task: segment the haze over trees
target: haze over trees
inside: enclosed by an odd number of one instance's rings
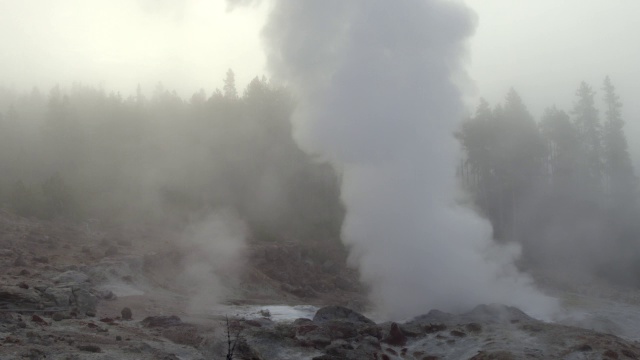
[[[577,89],[574,107],[568,113],[553,106],[546,110],[539,122],[534,120],[515,91],[509,91],[503,105],[492,107],[485,101],[481,101],[474,116],[466,120],[456,136],[464,151],[464,159],[459,166],[459,175],[477,207],[493,224],[495,239],[502,242],[516,241],[522,244],[524,265],[540,269],[566,272],[568,276],[595,275],[620,281],[637,283],[638,263],[640,252],[640,236],[637,179],[628,153],[621,110],[622,104],[611,81],[607,76],[600,94],[583,81]],[[604,111],[599,111],[596,104],[602,100]]]
[[[0,88],[0,201],[3,207],[23,216],[50,219],[62,218],[83,221],[91,217],[117,223],[158,222],[183,225],[195,216],[217,210],[232,211],[249,224],[252,236],[266,240],[280,239],[331,243],[341,247],[340,234],[345,215],[340,192],[341,178],[332,165],[302,151],[294,140],[291,119],[295,101],[286,90],[256,77],[240,95],[231,69],[224,78],[224,87],[208,95],[202,89],[186,101],[159,84],[148,99],[139,88],[129,97],[76,83],[68,90],[56,86],[46,94],[36,89],[25,95]],[[519,242],[523,249],[521,266],[576,275],[595,275],[626,282],[637,282],[640,254],[638,185],[627,147],[621,101],[610,79],[606,77],[600,92],[583,82],[577,89],[574,107],[568,111],[549,106],[538,122],[515,90],[509,91],[503,104],[493,106],[481,99],[474,115],[467,119],[456,134],[464,153],[458,169],[459,178],[471,196],[476,209],[492,223],[494,239],[499,242]]]
[[[218,210],[232,211],[248,224],[254,237],[268,240],[278,238],[289,240],[328,241],[338,245],[344,210],[340,197],[340,179],[333,167],[303,152],[293,139],[290,117],[293,107],[292,98],[285,89],[272,85],[265,79],[254,79],[240,96],[235,86],[234,73],[229,69],[222,90],[217,90],[210,96],[201,90],[186,101],[159,84],[148,99],[138,86],[135,96],[124,98],[119,93],[107,93],[102,89],[76,84],[69,89],[55,87],[45,94],[36,89],[27,94],[19,94],[7,89],[0,89],[0,202],[7,208],[23,216],[47,219],[63,218],[81,220],[96,218],[117,223],[154,222],[185,224],[194,216]]]

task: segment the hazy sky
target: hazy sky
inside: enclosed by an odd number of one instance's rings
[[[637,44],[640,39],[640,23],[636,20],[640,11],[640,1],[634,0],[466,0],[467,4],[476,10],[478,17],[478,28],[471,42],[471,74],[476,84],[476,92],[493,104],[502,100],[511,85],[518,91],[531,111],[538,119],[545,107],[555,104],[560,108],[570,111],[575,97],[575,91],[581,81],[587,81],[601,95],[604,76],[609,75],[617,89],[624,105],[623,114],[627,123],[627,137],[634,156],[634,163],[638,166],[640,159],[640,103],[637,99],[640,95],[640,48]]]
[[[264,1],[259,7],[243,8],[228,13],[224,0],[0,0],[0,85],[26,89],[36,86],[47,89],[57,82],[64,87],[76,81],[130,94],[139,82],[149,92],[158,81],[186,97],[203,87],[209,93],[218,87],[227,69],[234,68],[240,86],[244,86],[252,77],[264,74],[264,57],[260,43],[260,31],[268,5]],[[640,153],[640,103],[635,98],[640,92],[640,23],[636,20],[640,11],[640,0],[465,0],[477,12],[478,24],[475,36],[470,40],[470,73],[475,83],[475,96],[483,96],[493,104],[502,100],[509,87],[514,86],[537,118],[545,107],[554,104],[564,109],[570,109],[578,83],[585,79],[599,92],[604,75],[610,75],[622,98],[630,143],[635,155]]]

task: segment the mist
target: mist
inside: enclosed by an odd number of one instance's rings
[[[602,46],[605,36],[579,39],[581,54],[556,67],[586,17],[603,8],[575,2],[575,19],[565,16],[575,29],[561,31],[558,38],[538,36],[540,28],[552,35],[561,15],[553,13],[553,21],[535,23],[523,42],[516,24],[530,13],[514,11],[506,26],[493,5],[468,0],[477,12],[458,1],[430,0],[393,3],[381,0],[329,1],[322,2],[229,0],[225,2],[122,1],[96,6],[71,1],[0,3],[1,27],[7,44],[0,71],[0,206],[4,210],[39,221],[99,222],[111,230],[145,227],[161,235],[156,241],[157,250],[178,252],[175,278],[191,295],[191,310],[198,311],[237,295],[254,255],[272,245],[296,247],[289,255],[336,278],[356,271],[376,312],[390,319],[401,319],[434,309],[461,312],[483,303],[511,304],[546,320],[557,310],[555,301],[538,289],[538,284],[561,286],[594,282],[637,287],[640,255],[637,162],[635,82],[630,63],[636,54],[623,35]],[[321,295],[326,287],[301,271],[296,274],[297,293]],[[627,7],[619,6],[603,19],[610,22]],[[355,281],[344,287],[365,292]],[[536,19],[554,9],[534,12]]]
[[[0,103],[5,106],[0,115],[0,202],[3,208],[22,217],[54,222],[98,222],[105,231],[116,234],[146,233],[155,234],[147,241],[155,253],[167,254],[171,266],[177,267],[176,274],[168,274],[190,297],[192,311],[199,311],[236,295],[246,270],[249,243],[253,249],[275,242],[297,243],[303,249],[321,245],[322,249],[313,251],[319,259],[324,252],[343,253],[339,237],[344,211],[339,195],[339,176],[332,166],[303,152],[293,140],[290,119],[293,101],[289,91],[257,77],[243,90],[236,89],[234,72],[229,69],[223,79],[224,86],[210,94],[200,91],[187,100],[158,84],[148,99],[140,88],[126,99],[116,93],[77,84],[70,88],[54,87],[46,95],[37,90],[26,93],[4,88],[0,94]],[[342,262],[339,255],[330,257],[337,265]]]
[[[455,202],[459,193],[455,173],[457,147],[452,135],[463,113],[462,93],[457,83],[465,78],[463,63],[467,38],[472,34],[475,20],[473,13],[459,4],[436,1],[398,3],[391,7],[384,1],[333,2],[318,4],[279,0],[274,6],[264,32],[269,67],[275,78],[286,83],[298,97],[298,105],[294,114],[297,138],[306,150],[322,154],[341,169],[343,176],[342,197],[347,209],[342,238],[352,249],[350,260],[360,268],[363,281],[371,286],[373,300],[380,311],[394,318],[420,314],[430,307],[460,312],[480,303],[499,302],[518,306],[540,316],[549,314],[554,302],[538,292],[528,276],[520,273],[512,263],[518,255],[518,246],[500,247],[492,243],[490,224]]]

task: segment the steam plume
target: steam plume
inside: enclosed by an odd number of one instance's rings
[[[294,116],[298,139],[307,150],[324,154],[344,171],[343,198],[348,210],[342,238],[352,246],[351,260],[358,264],[364,281],[372,286],[373,299],[382,311],[393,317],[416,315],[434,307],[446,310],[463,310],[480,303],[498,302],[518,306],[540,316],[554,304],[535,290],[529,277],[519,273],[512,264],[520,249],[513,247],[499,247],[491,242],[491,226],[472,212],[455,204],[457,150],[452,134],[462,116],[462,95],[454,80],[464,77],[465,40],[474,30],[474,16],[468,9],[453,2],[430,0],[416,1],[344,0],[311,1],[279,0],[272,4],[273,8],[264,32],[269,69],[274,77],[288,84],[298,97],[299,105]]]

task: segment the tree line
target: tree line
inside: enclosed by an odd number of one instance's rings
[[[534,119],[515,90],[510,90],[503,104],[493,107],[482,99],[473,116],[464,122],[460,130],[455,134],[463,150],[464,157],[458,168],[459,178],[472,196],[473,204],[493,225],[495,239],[504,242],[515,241],[522,244],[524,265],[555,271],[566,271],[576,274],[593,274],[621,281],[637,282],[640,256],[640,213],[638,205],[638,179],[635,174],[628,150],[621,110],[623,105],[609,77],[603,81],[601,96],[604,112],[597,109],[597,92],[583,81],[577,89],[573,107],[568,113],[554,106],[547,108],[539,122]]]
[[[126,97],[98,88],[76,84],[69,89],[54,87],[46,95],[36,89],[26,95],[7,89],[0,89],[0,204],[25,217],[79,219],[96,218],[117,222],[156,221],[160,223],[184,223],[198,214],[219,210],[234,212],[249,224],[255,238],[331,241],[338,243],[344,212],[340,197],[340,177],[331,165],[301,150],[295,141],[290,119],[294,103],[288,90],[256,77],[240,95],[236,88],[234,73],[230,70],[226,75],[223,88],[207,95],[202,89],[186,101],[159,84],[148,98],[139,87],[133,96]]]

